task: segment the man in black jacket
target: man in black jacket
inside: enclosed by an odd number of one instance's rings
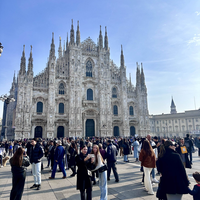
[[[43,156],[43,150],[39,144],[37,143],[36,139],[32,139],[31,142],[32,148],[31,146],[30,153],[30,162],[32,165],[32,173],[34,177],[34,184],[31,188],[30,186],[31,190],[33,188],[37,188],[37,190],[40,190],[41,188],[41,160]]]
[[[184,143],[187,149],[190,159],[190,164],[192,164],[192,155],[193,143],[191,139],[188,137],[191,135],[187,134],[186,135],[185,142]]]
[[[112,168],[115,178],[115,182],[119,182],[119,177],[117,172],[116,163],[118,152],[116,146],[111,143],[111,140],[108,140],[107,142],[108,148],[107,146],[106,156],[108,169],[107,172],[107,179],[109,182],[110,178],[111,168]]]

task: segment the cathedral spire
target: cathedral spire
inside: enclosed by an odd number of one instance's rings
[[[13,82],[14,83],[16,83],[15,72],[14,70]]]
[[[77,47],[80,43],[80,35],[79,26],[79,22],[78,20],[77,25],[76,37],[76,41]]]
[[[137,61],[136,63],[137,67],[136,78],[136,85],[137,87],[141,85],[140,82],[141,84],[141,78],[140,71],[140,67]]]
[[[172,98],[171,105],[170,109],[171,107],[171,112],[169,113],[173,114],[176,114],[177,113],[175,104],[173,100],[173,96]]]
[[[122,44],[121,47],[121,57],[120,61],[121,67],[124,67],[124,58]]]
[[[132,85],[131,78],[131,73],[129,73],[129,79],[130,87]]]
[[[105,33],[104,42],[104,46],[105,50],[108,50],[108,40],[107,31],[107,27],[105,27]]]
[[[68,31],[67,33],[67,37],[66,46],[66,50],[68,46]]]
[[[48,56],[52,58],[55,57],[55,50],[54,37],[54,32],[52,32],[52,40],[50,52],[50,56]]]
[[[74,35],[73,22],[73,18],[72,21],[70,33],[70,44],[73,45],[74,45]]]
[[[63,51],[63,57],[65,54],[65,41],[64,39]]]
[[[141,85],[142,87],[145,86],[145,78],[143,70],[143,64],[141,62]]]
[[[99,48],[102,49],[103,47],[103,39],[101,30],[101,26],[100,27],[99,41]]]
[[[33,73],[33,64],[32,51],[32,44],[31,46],[30,57],[29,58],[28,69],[27,74],[30,75],[28,74],[32,75]]]
[[[58,50],[59,58],[63,57],[62,56],[62,48],[61,41],[61,37],[59,37],[59,46]]]
[[[26,64],[25,51],[25,45],[23,45],[23,50],[21,59],[20,68],[19,74],[22,75],[24,75],[26,72]]]
[[[9,91],[13,91],[15,87],[16,83],[15,75],[15,71],[14,73],[13,80],[11,90]]]

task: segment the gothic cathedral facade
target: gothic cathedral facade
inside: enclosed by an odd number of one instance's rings
[[[133,135],[144,136],[150,132],[149,116],[147,100],[147,89],[145,83],[145,78],[142,65],[137,64],[136,83],[134,87],[130,79],[127,79],[123,51],[121,46],[120,67],[117,67],[110,58],[110,49],[108,45],[108,40],[107,31],[105,28],[105,35],[103,40],[101,27],[97,44],[94,43],[90,37],[82,42],[80,40],[79,22],[77,25],[76,38],[74,33],[73,20],[70,32],[70,41],[65,44],[63,50],[61,44],[61,37],[58,52],[58,59],[55,55],[54,33],[52,36],[52,41],[47,66],[39,75],[33,76],[33,69],[32,46],[28,63],[28,70],[26,70],[26,65],[25,50],[23,50],[21,59],[20,70],[16,81],[12,84],[11,93],[15,90],[17,100],[14,105],[11,113],[6,113],[14,117],[14,139],[40,137],[44,138],[67,137],[91,137],[96,136],[100,137],[115,136],[135,136]],[[7,134],[9,135],[9,128]]]

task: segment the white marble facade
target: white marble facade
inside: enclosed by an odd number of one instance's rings
[[[44,137],[42,138],[61,137],[72,137],[99,136],[103,137],[117,135],[123,136],[138,135],[147,135],[150,131],[147,97],[147,90],[142,65],[137,65],[136,82],[136,86],[132,86],[131,77],[127,80],[123,51],[121,46],[120,67],[116,66],[110,57],[110,49],[108,45],[108,38],[106,28],[104,40],[100,29],[98,44],[95,44],[89,37],[81,43],[80,38],[79,24],[77,24],[76,41],[74,32],[73,21],[70,32],[70,41],[65,44],[63,50],[61,44],[61,37],[58,52],[58,59],[55,55],[54,34],[52,40],[47,66],[39,75],[33,77],[33,69],[32,46],[28,64],[28,70],[26,70],[26,64],[25,51],[23,51],[20,68],[17,81],[17,100],[15,112],[15,138]]]

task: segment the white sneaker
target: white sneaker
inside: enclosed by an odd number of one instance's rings
[[[148,192],[148,194],[153,195],[154,195],[154,192],[150,193],[152,192]]]
[[[155,183],[159,183],[159,181],[155,178],[151,180],[153,181],[151,182]]]
[[[144,185],[144,182],[141,182],[142,185]]]

